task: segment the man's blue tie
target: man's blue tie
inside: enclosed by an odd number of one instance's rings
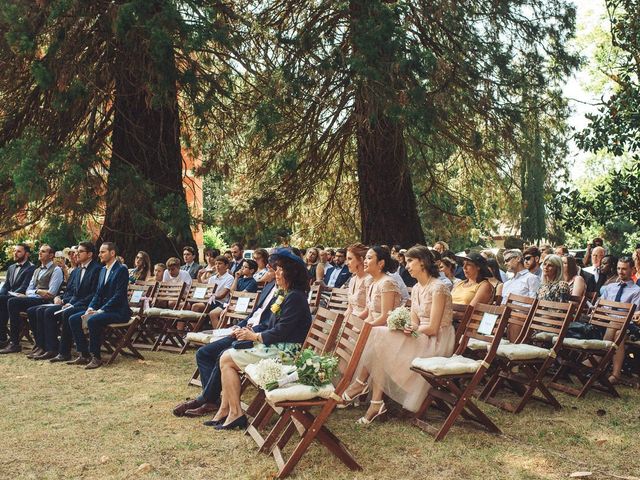
[[[617,293],[615,298],[615,302],[620,302],[623,292],[624,288],[627,286],[626,282],[624,283],[620,283],[619,289]]]

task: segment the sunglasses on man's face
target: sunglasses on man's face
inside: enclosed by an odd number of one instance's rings
[[[535,257],[531,256],[525,256],[524,259],[525,261],[529,261]]]

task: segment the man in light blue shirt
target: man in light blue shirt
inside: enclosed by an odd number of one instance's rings
[[[502,297],[502,303],[506,302],[507,298],[511,293],[532,298],[536,298],[541,282],[540,278],[536,275],[530,272],[525,266],[523,253],[517,249],[506,250],[503,254],[504,261],[508,271],[513,273],[513,277],[502,285],[502,289],[499,293]]]
[[[22,330],[23,322],[20,314],[29,308],[51,302],[58,293],[64,279],[63,273],[60,267],[56,266],[53,261],[55,251],[51,246],[44,244],[39,248],[39,255],[40,265],[34,272],[30,282],[24,294],[12,293],[12,297],[7,302],[7,306],[10,322],[10,341],[9,345],[0,351],[0,354],[16,353],[21,351],[20,340],[20,335]]]
[[[628,257],[623,257],[619,259],[617,266],[618,281],[609,284],[604,286],[601,297],[602,299],[612,301],[630,304],[634,304],[637,312],[640,307],[640,287],[633,282],[632,278],[635,268],[633,260]],[[609,378],[610,382],[615,383],[619,380],[625,356],[625,338],[617,350],[613,359],[612,376]],[[615,331],[612,329],[607,329],[604,336],[605,340],[614,341]]]

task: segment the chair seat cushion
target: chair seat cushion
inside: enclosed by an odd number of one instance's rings
[[[128,327],[138,318],[136,317],[132,317],[129,321],[129,322],[113,324],[109,324],[109,327],[112,328],[121,328]]]
[[[470,373],[476,372],[480,367],[483,361],[471,359],[460,355],[449,357],[413,358],[412,366],[421,370],[437,375],[450,375]]]
[[[192,343],[205,344],[209,344],[213,336],[211,333],[201,332],[189,332],[186,336],[185,340]]]
[[[490,346],[489,342],[473,338],[469,338],[467,345],[467,348],[473,351],[486,350]],[[501,345],[511,343],[505,339],[501,339],[500,342]]]
[[[548,349],[532,345],[524,344],[510,344],[506,345],[500,345],[497,350],[497,355],[511,360],[526,360],[543,359],[549,356],[550,350]]]
[[[269,402],[274,403],[289,401],[299,401],[310,400],[316,398],[322,398],[327,399],[334,395],[335,388],[331,383],[317,388],[297,383],[293,383],[270,391],[265,392],[266,398]]]
[[[550,332],[540,331],[531,336],[532,340],[542,342],[551,342],[555,340],[553,340],[556,335],[555,333]]]
[[[147,309],[146,309],[144,313],[148,316],[152,317],[159,316],[160,316],[162,309],[156,307],[152,307]]]
[[[197,320],[202,316],[202,312],[197,312],[189,310],[184,310],[176,312],[177,319],[178,318],[183,319],[190,319]]]
[[[613,342],[606,340],[586,339],[564,338],[563,345],[569,347],[582,349],[589,350],[602,350],[610,348],[612,346]],[[555,336],[553,340],[554,342],[558,339]]]
[[[131,310],[133,314],[136,314],[140,313],[140,307],[130,307],[130,311]]]

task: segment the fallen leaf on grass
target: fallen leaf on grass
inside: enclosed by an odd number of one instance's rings
[[[592,472],[583,471],[581,472],[574,472],[569,475],[569,477],[574,478],[581,478],[588,477],[592,475]]]
[[[136,473],[141,474],[145,474],[151,472],[154,468],[151,464],[147,463],[143,463],[137,468]]]
[[[100,458],[100,463],[103,464],[109,461],[111,457],[104,455]]]
[[[608,442],[607,441],[606,439],[600,439],[595,441],[596,445],[601,446]]]

